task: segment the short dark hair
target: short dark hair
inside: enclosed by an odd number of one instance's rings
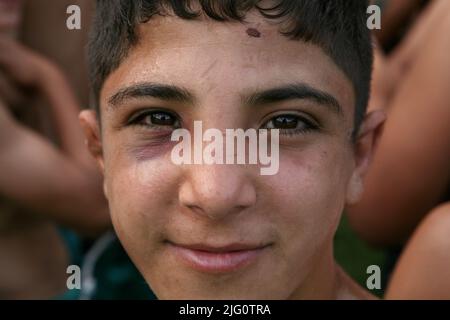
[[[212,19],[218,21],[243,21],[247,12],[255,7],[263,17],[282,22],[289,27],[280,31],[284,36],[318,45],[336,64],[352,82],[355,93],[355,132],[364,117],[370,93],[370,86],[373,58],[373,50],[370,33],[366,25],[368,0],[275,0],[273,6],[264,8],[259,5],[260,0],[103,0],[97,0],[96,12],[89,44],[89,62],[91,83],[95,105],[98,111],[100,91],[107,76],[118,67],[127,54],[130,48],[138,42],[136,26],[149,20],[155,15],[173,14],[184,19],[197,19],[202,12]],[[199,11],[194,11],[191,6],[194,1],[202,6]]]

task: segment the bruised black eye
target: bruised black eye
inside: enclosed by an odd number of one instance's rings
[[[137,114],[131,117],[128,124],[133,124],[146,126],[151,127],[179,127],[179,122],[178,118],[174,115],[168,112],[162,111],[145,111]]]

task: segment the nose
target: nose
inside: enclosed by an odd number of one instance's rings
[[[197,214],[202,215],[214,220],[219,220],[224,218],[241,212],[253,206],[256,202],[256,191],[250,177],[246,175],[245,168],[237,165],[225,165],[216,164],[212,165],[194,165],[190,168],[186,178],[181,185],[179,191],[179,201],[182,206]]]

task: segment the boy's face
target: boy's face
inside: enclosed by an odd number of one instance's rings
[[[328,273],[332,265],[332,240],[346,202],[356,199],[360,190],[360,167],[370,150],[356,151],[350,140],[354,116],[354,93],[350,82],[327,55],[318,47],[289,39],[279,34],[279,27],[270,25],[257,15],[247,14],[248,25],[207,21],[188,21],[173,17],[156,17],[139,27],[139,43],[107,79],[101,92],[101,145],[97,144],[96,127],[92,114],[86,112],[82,115],[92,150],[104,170],[105,188],[115,229],[127,252],[159,298],[277,298],[299,297],[308,292],[326,290]],[[194,119],[202,121],[203,129],[267,128],[273,125],[280,129],[279,172],[271,176],[260,175],[258,165],[176,165],[171,160],[171,151],[176,142],[170,142],[171,131],[180,126],[192,132]],[[300,84],[325,92],[335,98],[339,106],[315,99],[296,96],[278,101],[280,96],[251,105],[245,102],[250,95],[271,89]],[[192,101],[151,97],[152,90],[135,91],[133,97],[118,92],[133,85],[150,83],[175,86],[188,91]],[[253,31],[247,32],[248,27],[258,29],[260,37]]]

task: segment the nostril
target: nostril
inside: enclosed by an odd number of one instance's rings
[[[206,165],[193,167],[189,171],[185,179],[179,186],[179,193],[178,198],[180,206],[192,212],[192,213],[201,214],[213,219],[223,218],[228,215],[240,213],[255,205],[256,201],[256,190],[253,181],[245,170],[236,166],[232,167]]]
[[[204,214],[204,212],[202,208],[196,205],[186,205],[187,208],[194,212],[198,214]]]
[[[196,214],[206,216],[211,219],[217,219],[227,217],[225,216],[236,214],[244,211],[255,204],[254,196],[243,190],[232,194],[219,194],[215,192],[206,193],[202,192],[196,192],[187,186],[184,186],[180,192],[179,200],[181,206]]]

